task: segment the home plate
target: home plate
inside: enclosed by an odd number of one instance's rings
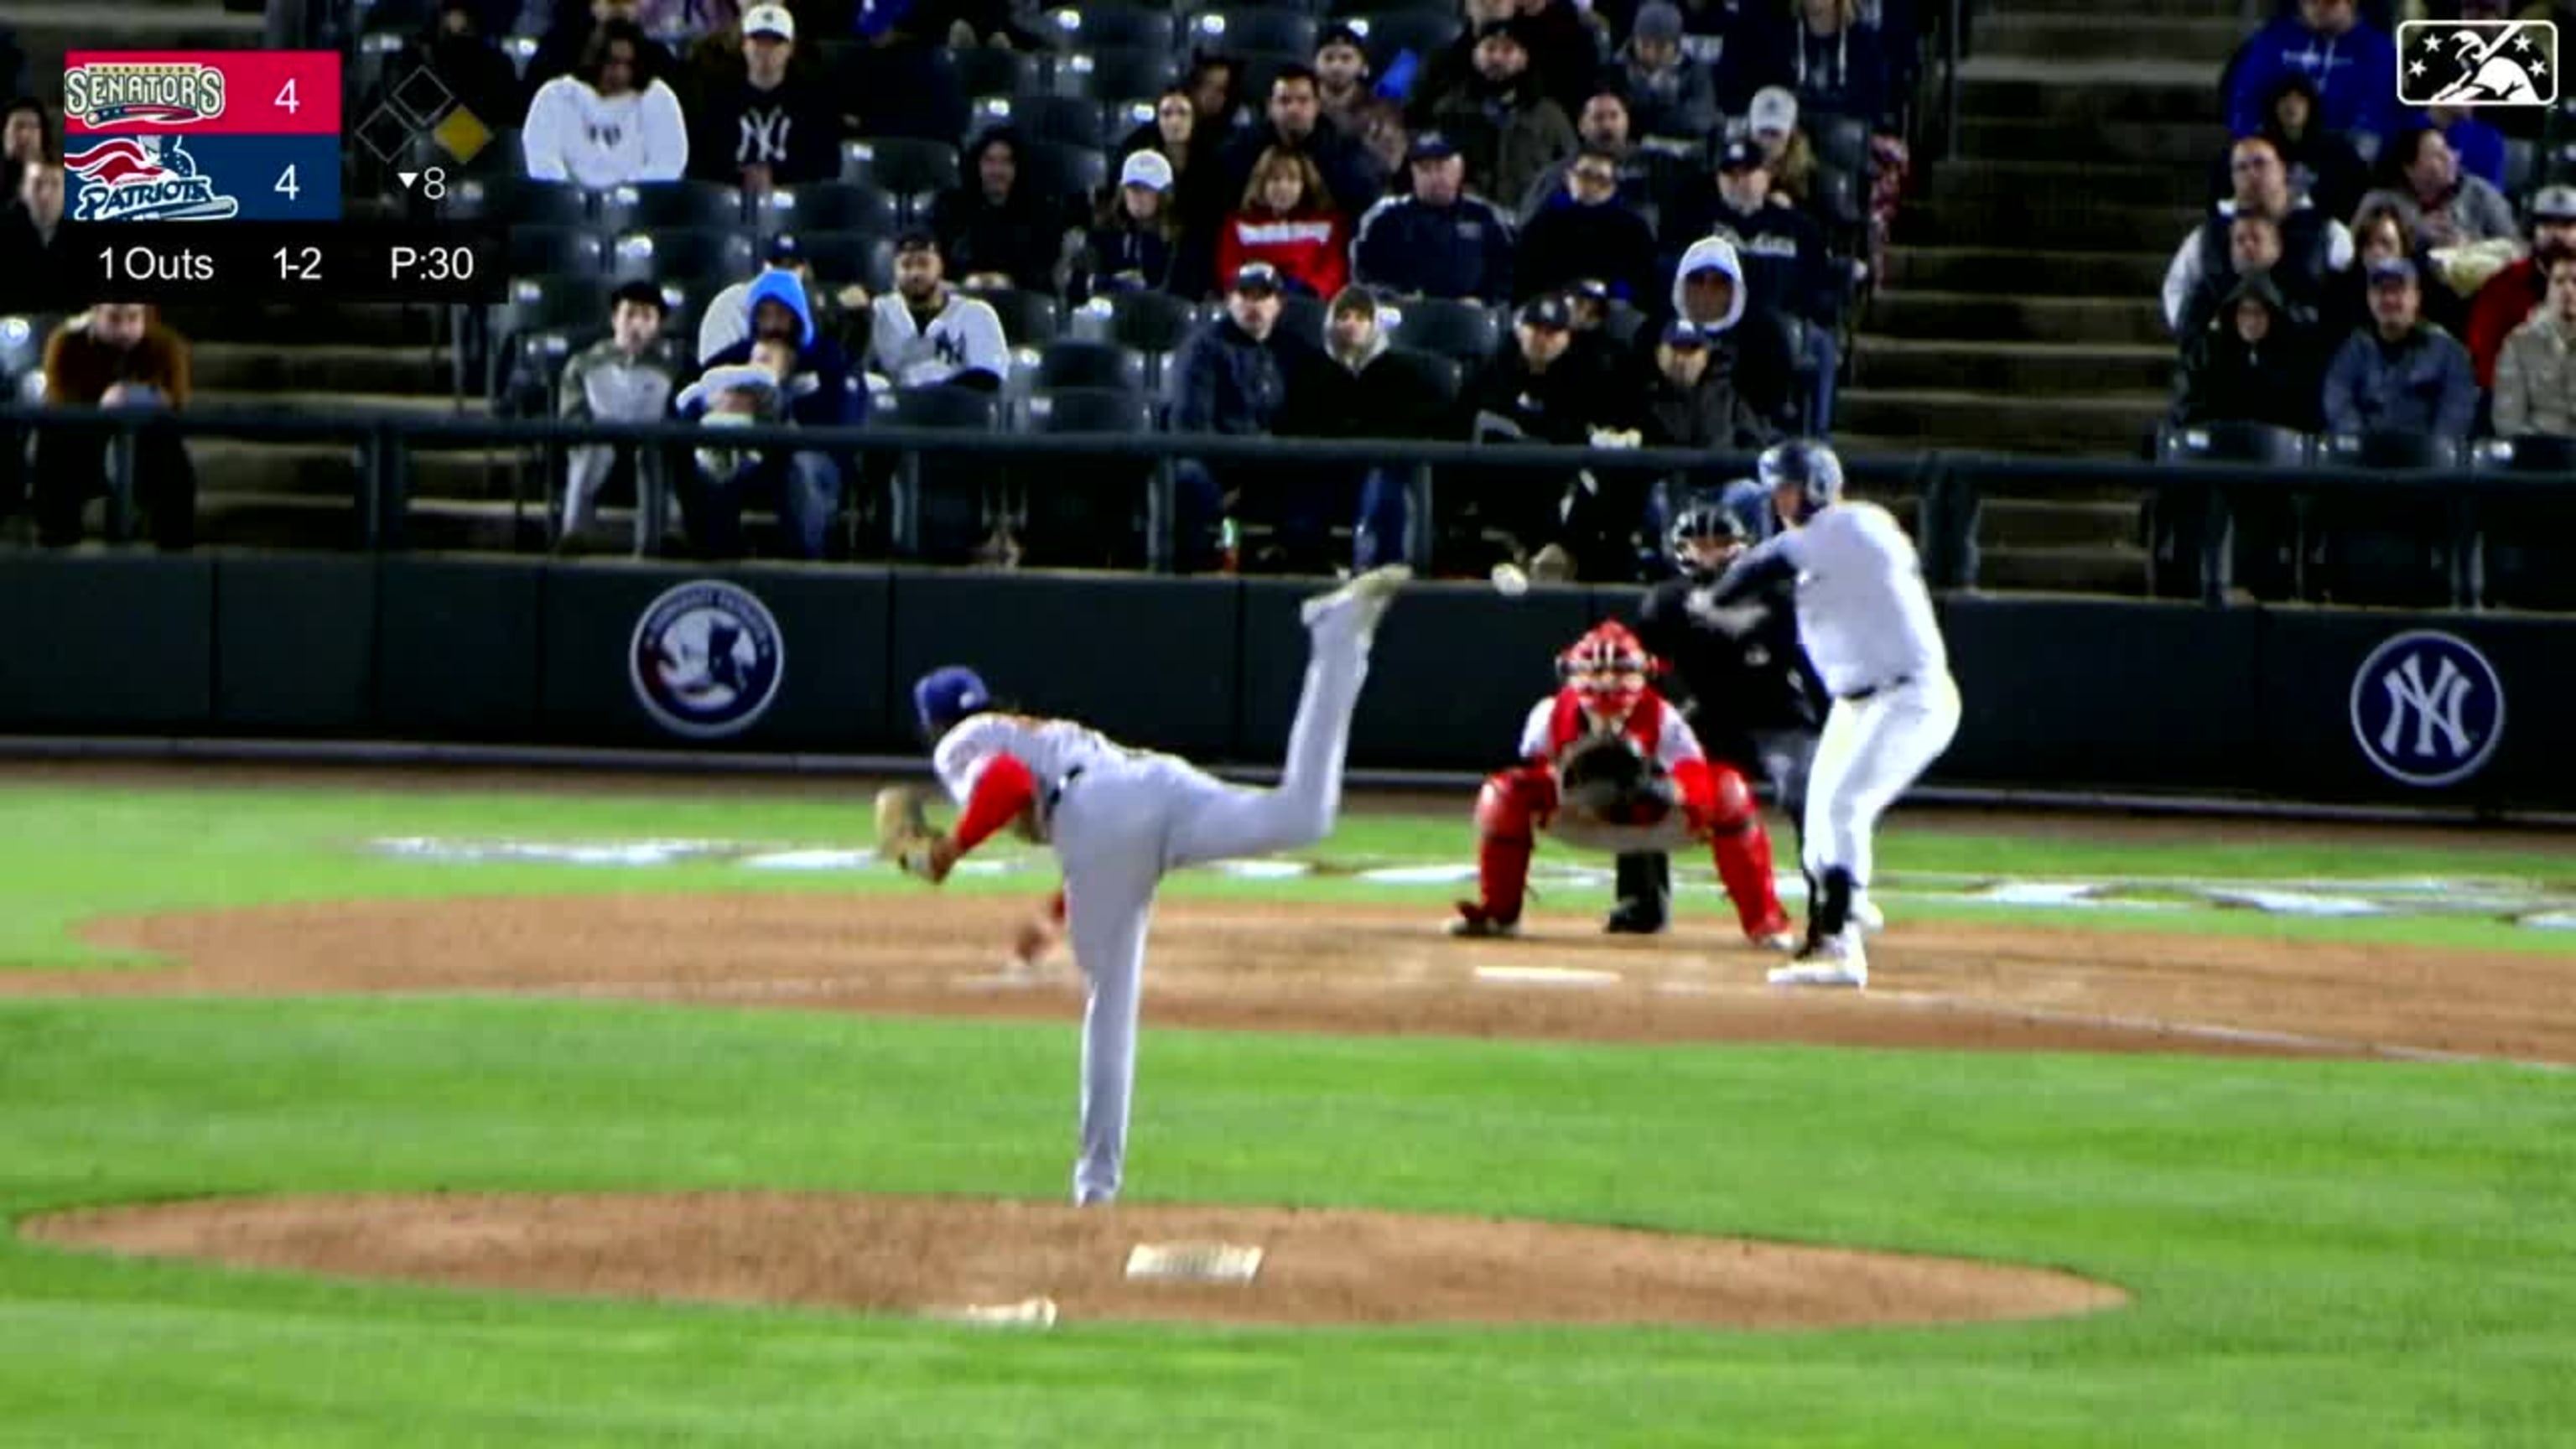
[[[1479,979],[1505,984],[1562,986],[1604,986],[1616,983],[1621,978],[1618,972],[1594,969],[1494,966],[1477,967],[1475,974]]]
[[[1177,1243],[1173,1244],[1138,1244],[1132,1251],[1126,1265],[1127,1278],[1226,1283],[1247,1283],[1255,1276],[1265,1251],[1258,1246]]]

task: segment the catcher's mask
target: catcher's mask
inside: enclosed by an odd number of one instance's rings
[[[1625,719],[1642,697],[1657,665],[1631,631],[1615,620],[1596,625],[1559,656],[1560,678],[1575,690],[1586,712],[1597,721],[1611,724]]]
[[[992,706],[992,694],[978,674],[964,666],[944,666],[921,677],[913,686],[913,699],[919,724],[925,742],[935,744],[955,723]]]
[[[1740,516],[1713,500],[1695,501],[1675,516],[1667,540],[1670,556],[1677,567],[1692,574],[1717,573],[1752,540],[1750,531]]]

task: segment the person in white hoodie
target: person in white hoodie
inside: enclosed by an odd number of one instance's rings
[[[534,180],[572,184],[592,189],[680,179],[688,161],[687,126],[677,96],[662,79],[643,73],[647,40],[642,30],[631,21],[611,20],[595,28],[577,71],[548,81],[537,90],[525,120],[523,138],[527,175]]]
[[[1795,368],[1781,323],[1762,308],[1752,306],[1741,260],[1729,235],[1718,231],[1691,243],[1675,267],[1670,294],[1672,315],[1697,327],[1710,340],[1710,371],[1721,373],[1765,424],[1785,432],[1802,420]],[[1640,369],[1651,369],[1656,329],[1640,329]]]

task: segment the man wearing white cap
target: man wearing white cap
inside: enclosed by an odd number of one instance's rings
[[[1796,96],[1785,87],[1769,86],[1754,93],[1745,116],[1745,133],[1761,148],[1770,174],[1772,190],[1803,206],[1811,196],[1815,158],[1810,144],[1798,127],[1799,105]]]
[[[773,187],[829,182],[838,175],[838,107],[808,76],[790,73],[796,45],[796,20],[783,5],[764,4],[751,7],[743,16],[742,78],[711,86],[693,115],[697,126],[690,147],[693,178],[739,186],[757,196]]]

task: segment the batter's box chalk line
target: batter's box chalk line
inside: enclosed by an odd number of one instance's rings
[[[1199,1243],[1149,1244],[1136,1244],[1128,1257],[1125,1272],[1129,1279],[1243,1284],[1254,1279],[1265,1253],[1259,1246]]]
[[[1580,968],[1481,966],[1474,971],[1480,981],[1497,984],[1572,987],[1601,987],[1615,984],[1621,980],[1620,972]]]

